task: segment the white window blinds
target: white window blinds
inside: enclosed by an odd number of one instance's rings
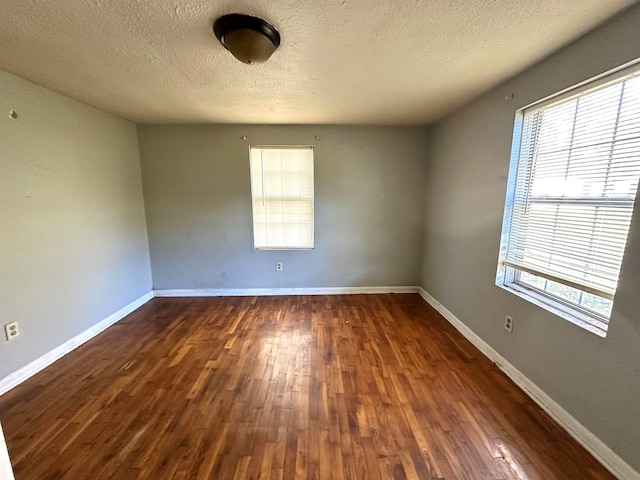
[[[254,245],[255,249],[310,249],[314,247],[314,195],[313,174],[314,160],[312,147],[251,147],[250,152]]]
[[[505,260],[505,265],[611,299],[615,293],[633,209],[640,173],[640,71],[612,82],[549,104],[524,111],[521,140]]]

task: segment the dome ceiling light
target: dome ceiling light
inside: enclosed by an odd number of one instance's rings
[[[214,33],[224,47],[232,53],[237,59],[246,64],[261,63],[269,59],[280,44],[280,34],[271,24],[259,18],[241,14],[230,14],[221,17],[216,20],[213,26]]]

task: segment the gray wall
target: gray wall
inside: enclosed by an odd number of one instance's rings
[[[424,288],[631,465],[640,471],[640,294],[640,220],[637,205],[607,339],[602,339],[495,286],[495,280],[515,109],[632,60],[640,54],[640,7],[635,7],[539,64],[434,125],[430,132],[430,151],[426,188],[426,213],[422,281]],[[504,316],[507,312],[515,316],[514,334],[503,331]],[[504,100],[513,93],[514,101]]]
[[[150,290],[151,278],[136,130],[134,125],[39,87],[0,70],[0,146],[0,290],[0,325],[16,320],[20,322],[21,336],[10,343],[0,339],[0,378],[20,368],[102,320]],[[7,113],[12,109],[18,112],[18,119],[11,119]]]
[[[309,287],[328,287],[414,285],[419,281],[423,211],[424,160],[426,146],[425,129],[410,128],[305,126],[142,126],[138,128],[154,288],[161,289]],[[267,145],[313,145],[315,149],[315,249],[311,251],[253,251],[248,146]],[[275,272],[275,261],[284,261],[283,272]]]

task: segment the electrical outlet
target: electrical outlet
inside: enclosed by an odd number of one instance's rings
[[[513,317],[509,315],[505,315],[505,317],[504,328],[510,333],[514,332],[513,331],[514,325],[514,319]]]
[[[283,269],[283,262],[277,262],[276,265],[276,270],[278,271],[282,271]]]
[[[14,339],[20,335],[19,326],[18,327],[18,322],[10,322],[12,323],[5,324],[4,327],[7,341],[10,341]]]

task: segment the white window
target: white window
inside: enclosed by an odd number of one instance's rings
[[[313,180],[314,160],[312,147],[289,147],[258,146],[250,148],[250,157],[253,219],[254,249],[312,249],[314,245],[314,184]]]
[[[621,72],[524,109],[517,115],[505,211],[497,284],[602,336],[606,334],[623,257],[640,175],[640,71],[636,65],[635,70]]]

